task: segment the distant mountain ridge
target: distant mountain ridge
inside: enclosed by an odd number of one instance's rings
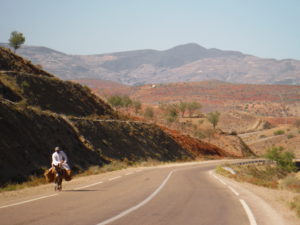
[[[29,59],[35,64],[40,64],[48,71],[55,74],[63,79],[94,79],[109,80],[130,85],[139,85],[153,83],[187,82],[209,80],[217,80],[235,83],[268,84],[300,84],[300,61],[291,59],[278,60],[274,59],[266,59],[253,56],[234,51],[225,51],[217,49],[207,49],[195,43],[180,45],[164,51],[152,50],[140,50],[119,52],[94,55],[70,55],[44,47],[28,46],[23,46],[16,52]],[[0,46],[8,47],[8,44],[0,44]]]

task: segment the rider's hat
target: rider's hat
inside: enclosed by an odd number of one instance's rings
[[[60,151],[60,147],[55,147],[54,151],[55,150],[56,151]]]

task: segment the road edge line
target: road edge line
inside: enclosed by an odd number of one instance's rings
[[[36,198],[20,202],[7,205],[1,206],[0,205],[0,209],[14,206],[24,204],[38,200],[51,197],[58,195],[59,194],[51,194],[53,195],[49,195]]]

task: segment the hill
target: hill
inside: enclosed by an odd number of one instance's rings
[[[156,125],[128,119],[114,110],[102,100],[92,93],[90,89],[69,81],[63,81],[48,73],[36,67],[32,64],[8,50],[0,47],[0,96],[0,187],[10,182],[21,182],[27,180],[33,175],[41,175],[50,165],[51,154],[55,146],[61,146],[69,156],[72,168],[75,172],[82,171],[93,165],[101,166],[116,160],[133,161],[153,160],[166,161],[188,160],[204,158],[208,156],[212,158],[216,158],[233,155],[220,148],[183,135],[172,135],[164,131]],[[188,141],[183,144],[182,140],[194,140]]]
[[[77,80],[75,81],[88,86],[96,93],[101,96],[118,95],[127,95],[146,104],[155,105],[162,103],[166,103],[184,101],[198,101],[202,106],[202,112],[218,111],[222,112],[241,111],[265,117],[295,117],[300,116],[300,85],[268,85],[246,84],[240,84],[217,81],[187,82],[162,84],[134,86],[130,86],[99,80]]]
[[[96,55],[68,55],[45,47],[25,46],[18,50],[19,54],[29,59],[35,64],[39,64],[52,73],[57,74],[60,78],[72,80],[77,79],[97,79],[114,81],[125,84],[133,85],[150,84],[154,83],[187,82],[210,80],[217,80],[235,83],[270,84],[300,84],[300,61],[291,59],[278,60],[274,59],[266,59],[253,56],[234,51],[227,51],[216,49],[207,49],[195,43],[191,43],[178,46],[163,51],[153,50],[141,50],[111,53]],[[8,46],[3,43],[2,46]]]

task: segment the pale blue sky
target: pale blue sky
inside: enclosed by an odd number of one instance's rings
[[[0,42],[7,42],[12,30],[16,30],[25,34],[27,45],[45,46],[69,54],[93,54],[140,49],[152,49],[163,50],[178,45],[192,42],[197,43],[207,48],[217,48],[225,50],[235,50],[262,57],[275,58],[279,59],[290,58],[300,59],[300,0],[168,0],[25,0],[0,0]]]

